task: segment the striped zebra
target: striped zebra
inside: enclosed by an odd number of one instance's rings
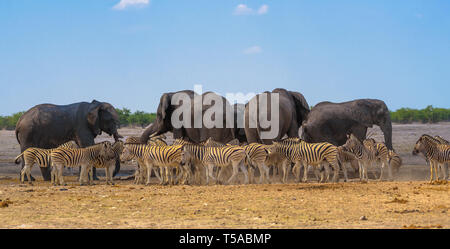
[[[400,156],[395,152],[393,150],[389,150],[388,154],[389,158],[389,163],[393,171],[393,172],[398,173],[399,171],[400,166],[402,165],[402,160]]]
[[[114,156],[110,157],[97,157],[93,165],[96,168],[105,168],[106,185],[107,184],[109,184],[114,185],[113,178],[113,173],[115,165],[117,159],[119,159],[121,154],[123,150],[124,144],[121,140],[117,141],[112,145],[112,149],[114,153]],[[89,172],[90,175],[93,172]]]
[[[264,178],[267,183],[270,179],[269,174],[269,168],[265,164],[266,159],[268,154],[268,152],[265,145],[257,143],[250,144],[246,144],[241,146],[245,151],[247,155],[244,160],[244,164],[247,165],[247,168],[249,176],[249,183],[254,182],[254,166],[258,167],[260,174],[260,183],[264,182]],[[239,139],[234,139],[230,141],[226,144],[223,144],[212,139],[213,138],[208,138],[205,142],[200,143],[200,145],[212,147],[221,147],[234,145],[239,146]],[[221,167],[217,172],[216,178],[219,178],[218,174],[222,174],[224,170],[228,169],[230,167]]]
[[[384,143],[380,142],[376,142],[374,138],[368,138],[363,141],[364,146],[369,147],[370,147],[375,150],[376,158],[376,163],[380,165],[380,175],[379,180],[381,181],[383,177],[383,174],[385,166],[389,167],[388,168],[389,179],[392,180],[392,169],[389,162],[389,151],[387,147]],[[376,176],[375,172],[374,175]]]
[[[52,168],[51,173],[51,180],[53,185],[60,184],[65,186],[65,183],[62,174],[62,170],[64,166],[69,167],[81,166],[80,175],[79,179],[80,185],[84,185],[83,181],[85,178],[86,173],[90,173],[89,176],[89,184],[92,184],[92,170],[91,168],[99,157],[108,158],[114,157],[114,152],[111,144],[108,140],[85,148],[65,148],[59,147],[51,151],[51,164]]]
[[[447,180],[448,178],[448,163],[443,163],[445,164],[440,165],[441,172],[443,173],[443,179]],[[446,145],[450,144],[450,142],[443,138],[444,137],[438,136],[433,137],[438,140],[441,144],[448,144]]]
[[[41,167],[49,167],[51,164],[51,160],[50,154],[55,149],[45,149],[39,148],[32,147],[28,148],[15,158],[15,164],[19,164],[21,160],[24,160],[24,166],[21,170],[21,178],[20,176],[21,183],[24,183],[24,176],[26,173],[28,180],[29,184],[32,184],[31,175],[32,166],[36,163]],[[73,141],[69,141],[57,147],[68,148],[78,148],[78,145]]]
[[[308,165],[318,167],[323,164],[329,164],[333,167],[334,171],[333,182],[337,182],[339,179],[339,171],[338,152],[337,147],[331,144],[326,142],[320,143],[308,143],[302,140],[297,138],[298,140],[291,139],[283,140],[279,142],[274,142],[273,145],[275,150],[284,154],[288,160],[293,162],[297,165],[293,166],[296,167],[304,166],[304,172],[303,181],[307,182],[307,175]],[[329,168],[325,167],[327,174],[328,175],[328,169]],[[323,182],[323,177],[320,181]],[[329,181],[328,176],[326,180]]]
[[[250,182],[254,182],[254,176],[253,167],[256,166],[258,167],[260,173],[260,177],[259,182],[260,184],[264,182],[270,183],[269,169],[266,163],[267,157],[269,153],[267,145],[256,143],[252,143],[247,145],[242,146],[244,149],[247,155],[244,162],[248,165],[249,173],[250,178]]]
[[[351,168],[353,169],[355,173],[358,172],[359,168],[358,160],[354,154],[348,151],[343,147],[341,146],[339,146],[337,147],[338,151],[338,156],[340,164],[341,167],[344,172],[344,177],[346,178],[346,181],[348,181],[348,177],[345,173],[344,168],[347,169],[346,165],[350,164]]]
[[[121,160],[128,161],[132,159],[139,159],[146,166],[147,172],[147,178],[146,185],[150,184],[151,175],[151,171],[153,167],[158,167],[162,168],[161,179],[160,184],[166,185],[167,184],[175,184],[179,179],[175,180],[173,176],[173,168],[177,169],[177,171],[180,171],[180,167],[182,150],[182,145],[154,146],[145,145],[141,144],[125,144],[124,149],[121,156]],[[182,184],[184,183],[186,178],[185,174],[187,173],[184,169],[182,173],[184,178]]]
[[[377,159],[376,150],[372,147],[364,145],[357,137],[352,134],[346,137],[348,138],[346,142],[343,146],[346,150],[354,154],[358,161],[359,167],[360,181],[368,181],[368,176],[367,172],[368,166],[375,162]]]
[[[231,165],[233,167],[233,171],[232,175],[227,182],[228,184],[232,182],[238,173],[238,168],[239,166],[244,173],[245,179],[245,183],[248,183],[248,175],[244,165],[244,159],[246,156],[245,150],[239,146],[231,146],[229,145],[221,147],[209,147],[200,145],[190,144],[184,144],[183,147],[182,160],[182,164],[187,164],[190,162],[199,163],[205,167],[206,175],[206,184],[209,184],[209,178],[212,178],[215,182],[220,181],[220,172],[217,180],[213,174],[214,166],[219,167],[226,167]]]
[[[147,142],[148,145],[153,145],[160,146],[167,145],[167,143],[163,140],[167,138],[166,137],[164,134],[161,134],[161,135],[150,138]],[[140,137],[134,136],[130,136],[126,138],[125,143],[141,144],[141,142]]]
[[[438,169],[439,165],[445,164],[450,162],[450,145],[446,144],[442,144],[439,140],[428,135],[424,133],[417,141],[413,150],[413,155],[416,155],[421,152],[425,155],[429,162],[430,166],[430,182],[432,182],[434,176],[433,171],[434,169],[436,180],[439,180],[439,174]]]
[[[138,183],[144,184],[147,173],[146,172],[146,166],[140,166],[144,164],[138,160],[137,158],[137,168],[134,175],[136,185]],[[163,134],[151,138],[147,141],[147,145],[158,146],[165,146],[168,144],[163,140],[167,137]],[[140,137],[131,136],[126,138],[125,143],[128,144],[141,144]],[[154,170],[155,175],[158,179],[160,181],[162,180],[157,170],[157,167],[155,167]]]

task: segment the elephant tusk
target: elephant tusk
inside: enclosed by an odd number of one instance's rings
[[[156,136],[157,132],[156,132],[152,134],[151,133],[150,138],[151,138],[155,136]]]

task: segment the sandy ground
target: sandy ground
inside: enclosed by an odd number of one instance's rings
[[[429,125],[417,124],[393,126],[393,135],[394,147],[401,155],[405,164],[400,169],[393,182],[379,182],[371,179],[368,183],[359,183],[355,174],[348,174],[352,179],[347,183],[315,183],[312,174],[308,183],[295,183],[292,175],[288,184],[280,184],[278,178],[273,179],[274,184],[227,185],[201,186],[160,186],[156,184],[148,186],[135,185],[129,180],[116,180],[116,186],[106,186],[103,181],[104,171],[99,169],[98,174],[102,181],[96,181],[94,186],[80,186],[68,170],[64,174],[68,185],[55,187],[43,181],[38,167],[34,167],[32,173],[37,179],[32,186],[19,183],[18,176],[20,167],[13,163],[14,157],[19,154],[20,150],[13,131],[0,131],[0,217],[2,221],[0,228],[450,228],[450,204],[449,185],[445,182],[428,184],[429,170],[422,157],[412,157],[411,152],[414,144],[418,137],[424,133],[450,138],[449,123]],[[122,165],[119,177],[132,174],[134,170],[134,164]],[[119,132],[124,136],[141,134],[142,129],[123,128]],[[379,128],[368,131],[376,140],[382,140]],[[112,139],[102,135],[96,141]]]

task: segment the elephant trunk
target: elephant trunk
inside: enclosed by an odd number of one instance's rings
[[[147,143],[148,139],[151,137],[153,137],[161,134],[165,132],[160,128],[159,129],[159,124],[158,126],[156,121],[148,126],[142,134],[140,138],[140,142],[143,143]]]
[[[386,120],[383,125],[382,123],[380,126],[380,127],[384,135],[384,137],[385,143],[388,148],[388,149],[393,150],[392,139],[392,125],[390,117],[388,112],[388,114],[386,118]]]

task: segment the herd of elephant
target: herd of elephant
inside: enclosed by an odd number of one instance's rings
[[[139,139],[144,145],[151,138],[172,131],[174,139],[182,139],[195,143],[200,143],[205,141],[209,138],[224,144],[234,139],[246,144],[257,143],[269,145],[274,141],[279,141],[286,137],[300,137],[305,141],[309,143],[327,142],[336,146],[340,146],[346,143],[348,134],[352,134],[362,141],[366,138],[367,129],[375,125],[379,126],[384,135],[384,143],[389,150],[393,150],[392,143],[392,127],[389,110],[383,101],[375,99],[360,99],[341,103],[321,102],[311,108],[301,93],[280,88],[276,88],[272,91],[263,92],[269,96],[276,93],[279,97],[279,105],[278,134],[272,139],[263,139],[260,135],[264,128],[258,123],[256,128],[249,127],[246,121],[243,128],[235,124],[232,128],[226,125],[226,116],[223,117],[225,128],[209,128],[205,125],[201,128],[183,127],[174,127],[171,121],[177,106],[172,104],[172,99],[174,95],[181,92],[188,95],[193,100],[198,94],[190,90],[166,93],[162,94],[156,114],[156,120],[145,129]],[[104,132],[118,140],[123,137],[118,133],[119,123],[119,117],[114,107],[108,103],[94,100],[90,103],[82,102],[66,105],[41,104],[33,107],[23,114],[17,123],[15,133],[22,152],[28,148],[33,147],[50,149],[72,140],[82,148],[94,145],[94,138]],[[232,104],[235,116],[234,121],[241,119],[248,120],[250,110],[248,104]],[[50,180],[50,169],[45,167],[40,167],[44,180]],[[114,175],[120,171],[120,160],[116,160]],[[211,105],[202,104],[202,113],[207,112]],[[219,96],[225,104],[229,102],[223,97]],[[271,113],[270,104],[265,110]],[[215,94],[207,91],[201,95]],[[252,98],[258,99],[259,94]],[[258,115],[263,111],[259,110]]]

